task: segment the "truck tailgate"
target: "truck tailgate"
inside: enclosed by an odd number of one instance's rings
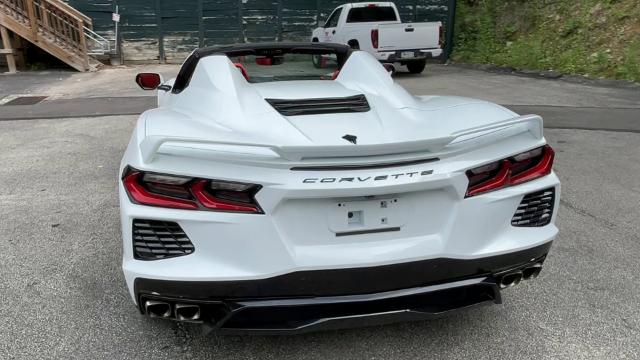
[[[389,24],[382,24],[378,26],[379,34],[379,42],[378,51],[390,51],[410,49],[426,49],[439,47],[439,32],[440,22],[423,22],[421,23]]]

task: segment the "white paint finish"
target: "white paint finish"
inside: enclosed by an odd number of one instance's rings
[[[347,61],[336,80],[296,81],[249,84],[225,56],[209,56],[200,61],[188,87],[179,94],[162,93],[161,107],[145,112],[140,118],[121,163],[121,171],[128,165],[142,170],[197,177],[257,183],[264,187],[255,196],[266,214],[257,215],[166,209],[131,204],[120,183],[121,218],[123,237],[123,268],[131,292],[135,277],[180,280],[222,280],[259,279],[299,270],[362,267],[442,257],[469,259],[507,253],[532,247],[553,239],[558,231],[554,224],[541,228],[515,228],[510,226],[510,220],[524,194],[551,187],[559,188],[559,180],[554,174],[517,186],[468,199],[464,198],[467,185],[465,170],[543,145],[542,120],[536,116],[519,116],[495,104],[468,98],[432,96],[414,97],[397,84],[371,55],[357,51]],[[131,240],[131,222],[135,218],[177,221],[195,244],[196,252],[187,256],[157,261],[138,261],[133,259]],[[355,203],[371,197],[399,199],[399,205],[386,215],[390,225],[401,226],[401,231],[339,237],[335,237],[337,217],[329,208],[339,202]],[[372,107],[369,112],[285,117],[274,110],[264,99],[270,95],[290,99],[344,96],[364,94]],[[430,157],[440,157],[438,162],[392,168],[349,171],[291,171],[289,167],[303,165],[361,164]],[[303,182],[308,178],[347,177],[374,178],[380,175],[393,175],[378,181],[346,182]],[[362,205],[363,219],[379,217],[370,205]],[[348,143],[340,137],[350,131],[359,138],[358,146]],[[355,228],[368,229],[370,224],[362,223]],[[425,176],[414,175],[428,170]]]
[[[358,48],[371,54],[379,61],[388,61],[391,56],[406,50],[419,50],[432,57],[438,57],[442,52],[439,42],[439,33],[442,22],[401,23],[398,11],[394,3],[390,2],[365,2],[361,3],[349,3],[337,7],[332,14],[341,9],[340,15],[337,26],[330,26],[326,24],[313,30],[311,39],[321,42],[328,42],[348,44],[357,42]],[[368,6],[385,7],[392,7],[396,15],[396,21],[370,22],[346,22],[350,9]],[[371,33],[373,29],[378,29],[379,47],[374,49],[372,42]],[[406,60],[415,60],[415,54],[406,58]]]

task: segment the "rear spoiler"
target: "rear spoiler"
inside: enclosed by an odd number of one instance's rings
[[[394,143],[363,145],[313,146],[296,146],[248,143],[221,141],[216,141],[207,139],[166,136],[148,136],[139,144],[143,163],[151,163],[162,145],[166,143],[176,143],[183,144],[187,147],[196,148],[200,145],[208,145],[250,148],[270,151],[281,158],[293,162],[314,159],[320,159],[375,156],[380,155],[396,155],[426,152],[435,153],[447,147],[450,143],[464,141],[498,131],[522,125],[522,130],[516,133],[528,132],[532,134],[534,138],[541,139],[543,135],[543,121],[541,117],[536,115],[526,115],[456,132],[448,136],[429,139]]]

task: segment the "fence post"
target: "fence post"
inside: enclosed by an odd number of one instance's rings
[[[282,41],[282,32],[283,34],[282,25],[282,0],[278,0],[277,5],[277,11],[276,15],[277,19],[277,41]]]
[[[164,37],[162,23],[161,0],[155,0],[155,8],[156,18],[158,33],[158,40],[159,60],[160,64],[165,62]]]
[[[453,42],[454,36],[454,32],[455,16],[457,0],[449,0],[448,5],[448,14],[446,28],[445,44],[444,55],[443,61],[446,62],[449,58],[453,50],[454,43]]]
[[[321,0],[317,0],[316,3],[316,27],[320,26],[320,20],[321,4]]]
[[[246,42],[246,38],[244,26],[243,15],[243,0],[238,0],[238,11],[239,23],[240,31],[242,38],[242,43]]]
[[[197,10],[198,18],[198,24],[199,38],[198,47],[201,47],[200,48],[204,46],[204,30],[203,9],[203,0],[198,0]]]

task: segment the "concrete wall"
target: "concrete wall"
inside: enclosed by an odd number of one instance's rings
[[[114,38],[114,24],[110,19],[117,3],[121,15],[120,32],[123,53],[126,60],[179,62],[196,47],[243,42],[253,42],[287,40],[297,40],[308,41],[312,30],[318,23],[322,23],[333,9],[346,1],[325,0],[125,0],[68,0],[70,4],[93,19],[95,31],[108,38]],[[448,21],[452,0],[395,0],[404,22],[419,21]]]

